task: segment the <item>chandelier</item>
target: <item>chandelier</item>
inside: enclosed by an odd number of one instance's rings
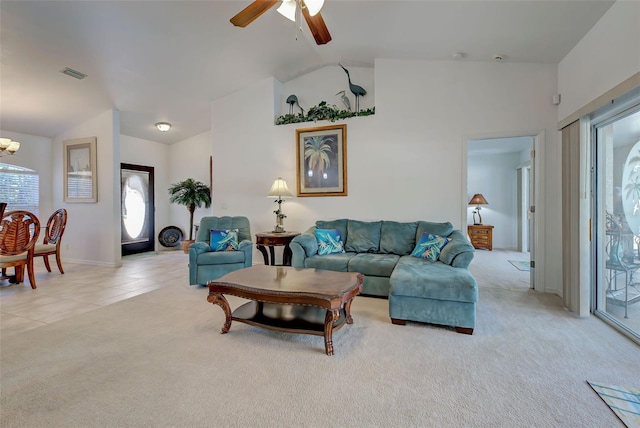
[[[0,138],[0,158],[6,156],[15,154],[20,148],[20,143],[16,141],[12,141],[11,139],[7,138]]]

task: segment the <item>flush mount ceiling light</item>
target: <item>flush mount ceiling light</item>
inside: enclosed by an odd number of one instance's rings
[[[156,128],[162,132],[166,132],[169,131],[172,125],[170,123],[166,122],[159,122],[155,124]]]

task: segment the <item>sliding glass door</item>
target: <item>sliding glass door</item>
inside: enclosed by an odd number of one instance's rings
[[[635,105],[620,112],[601,115],[598,121],[592,121],[594,146],[593,156],[594,190],[594,224],[592,229],[595,236],[592,240],[595,271],[594,297],[595,313],[608,320],[614,325],[632,335],[640,338],[640,105]]]

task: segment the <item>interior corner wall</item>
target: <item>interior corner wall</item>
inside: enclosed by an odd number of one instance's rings
[[[38,217],[45,227],[49,216],[54,210],[52,196],[52,139],[49,138],[0,130],[0,136],[6,138],[10,138],[21,143],[19,151],[14,155],[3,158],[0,162],[2,162],[27,168],[34,170],[39,174],[39,210]]]
[[[558,121],[562,120],[640,71],[640,1],[616,1],[606,13],[558,65],[558,91],[562,96],[558,111]]]
[[[169,157],[170,147],[169,145],[124,135],[120,135],[121,158],[120,162],[146,166],[154,168],[154,222],[155,226],[154,239],[154,248],[157,250],[164,248],[160,246],[158,239],[158,235],[161,229],[171,224],[169,223],[170,213],[169,197],[167,190],[169,186]]]
[[[156,194],[165,197],[168,204],[168,189],[170,185],[189,178],[200,181],[209,186],[209,159],[212,154],[211,135],[210,130],[168,146],[168,178],[165,182],[163,188],[159,183],[156,187]],[[182,205],[170,204],[168,208],[169,212],[167,219],[168,224],[179,227],[183,231],[185,240],[189,238],[189,213],[186,207]],[[194,214],[194,225],[197,225],[202,217],[212,215],[213,211],[211,207],[207,208],[197,208]],[[214,181],[213,197],[215,201],[216,186]]]
[[[119,170],[120,164],[119,133],[119,111],[109,110],[73,128],[54,138],[52,149],[53,167],[52,171],[53,195],[53,205],[57,208],[66,208],[68,212],[68,220],[62,252],[63,258],[72,262],[117,267],[121,265],[120,247],[121,229],[120,225]],[[97,159],[98,199],[97,203],[67,203],[63,201],[63,156],[62,143],[66,140],[93,136],[97,137]]]
[[[557,109],[550,100],[557,89],[557,69],[556,65],[441,61],[375,60],[375,115],[351,118],[337,123],[347,124],[347,178],[348,196],[289,198],[283,205],[285,229],[303,231],[320,219],[351,218],[363,220],[432,221],[451,221],[457,229],[465,228],[462,215],[467,207],[464,200],[466,167],[466,142],[471,135],[509,135],[545,131],[550,134],[556,127]],[[218,215],[247,215],[253,232],[272,230],[275,220],[273,199],[265,196],[276,177],[282,176],[295,195],[297,182],[295,139],[296,129],[332,124],[324,121],[275,126],[274,96],[278,94],[278,82],[271,78],[212,103],[212,138],[214,158],[214,212]],[[562,278],[547,278],[539,274],[540,290],[555,292]],[[560,239],[553,235],[541,251],[560,252]],[[336,92],[332,84],[325,85],[319,76],[315,84],[323,89],[327,99],[332,99]],[[283,95],[294,93],[300,98],[305,94],[305,88],[284,84]],[[538,160],[544,170],[545,163],[554,166],[559,160],[546,158]],[[543,172],[540,177],[545,186],[557,186],[557,182],[546,183]],[[549,264],[562,257],[551,254]],[[560,222],[560,210],[552,218]],[[539,225],[544,234],[544,218]],[[557,272],[562,273],[558,260]]]
[[[562,96],[557,120],[561,122],[628,79],[640,72],[640,25],[640,2],[632,1],[616,1],[609,10],[558,65],[558,91]],[[563,264],[565,272],[564,279],[566,292],[570,292],[572,296],[564,296],[568,306],[577,313],[584,314],[590,288],[591,261],[587,246],[580,248],[579,259],[565,253]],[[582,200],[579,205],[573,204],[572,209],[564,214],[565,220],[568,214],[572,223],[584,227],[588,222],[591,215],[589,202]],[[564,152],[565,157],[572,156],[578,158],[562,161],[567,165],[571,162],[577,162],[580,157],[588,158],[588,152]],[[572,242],[567,241],[571,237],[566,237],[559,245],[566,248],[571,248]],[[563,170],[562,175],[566,178],[570,171]],[[587,145],[581,145],[582,150],[589,150]],[[574,277],[568,277],[566,272],[573,272]],[[579,131],[589,135],[588,129]],[[565,204],[565,211],[570,209]]]

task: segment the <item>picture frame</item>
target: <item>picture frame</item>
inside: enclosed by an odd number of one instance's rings
[[[296,131],[297,181],[297,196],[301,197],[322,196],[347,196],[347,128],[347,124],[298,129]]]
[[[97,155],[96,151],[97,147],[97,137],[87,137],[63,141],[63,183],[64,187],[63,201],[69,203],[93,203],[97,202]]]

